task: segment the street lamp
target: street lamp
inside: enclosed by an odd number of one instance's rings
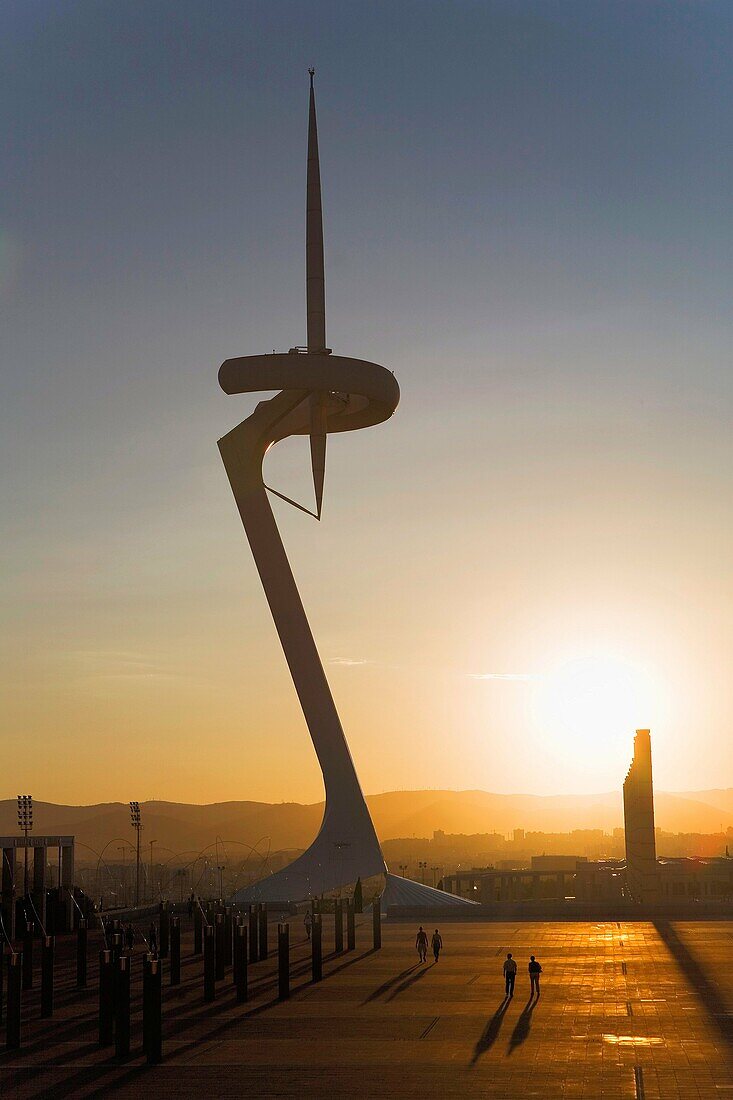
[[[418,861],[418,867],[421,873],[421,880],[423,885],[425,885],[425,871],[427,868],[427,861]]]
[[[150,846],[150,874],[149,876],[150,880],[151,902],[154,901],[153,871],[153,846],[157,841],[154,839],[149,842]]]
[[[24,893],[26,897],[29,892],[28,840],[28,834],[32,831],[33,823],[33,804],[31,795],[17,795],[17,802],[18,825],[24,836],[25,863],[24,874]]]
[[[399,869],[403,877],[406,877],[406,874],[408,869],[408,865],[406,864],[399,864]]]
[[[130,809],[132,827],[136,830],[137,837],[136,850],[136,867],[135,890],[135,906],[138,907],[140,902],[140,831],[142,828],[140,806],[138,801],[132,801],[129,803]]]

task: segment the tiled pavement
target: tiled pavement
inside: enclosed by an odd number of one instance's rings
[[[38,1020],[38,990],[25,996],[23,1050],[0,1054],[0,1097],[36,1098],[165,1096],[192,1097],[328,1096],[332,1097],[628,1097],[636,1100],[733,1097],[733,922],[442,924],[445,949],[438,965],[418,965],[412,925],[384,923],[382,951],[370,952],[370,919],[363,917],[358,927],[356,952],[329,957],[333,929],[324,926],[324,981],[310,984],[309,952],[300,922],[294,923],[293,992],[289,1002],[277,1003],[273,957],[250,968],[251,1000],[241,1007],[235,1003],[230,974],[218,987],[215,1005],[203,1005],[201,961],[190,956],[190,936],[184,936],[183,985],[164,989],[164,1063],[149,1069],[140,1056],[139,960],[135,963],[132,1056],[123,1066],[96,1046],[96,943],[90,951],[90,991],[80,995],[73,989],[71,961],[59,960],[63,977],[53,1021]],[[509,949],[521,963],[515,999],[503,1005],[502,960]],[[525,963],[532,952],[543,962],[541,999],[530,1005]]]

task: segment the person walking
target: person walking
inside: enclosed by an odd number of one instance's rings
[[[443,944],[442,938],[437,928],[436,928],[432,937],[431,945],[434,955],[435,962],[437,963]]]
[[[134,931],[132,923],[128,922],[125,932],[125,944],[127,952],[132,952],[134,947]]]
[[[514,988],[517,970],[517,963],[513,958],[511,953],[508,953],[503,965],[503,971],[505,978],[505,995],[507,999],[513,997],[514,992]]]
[[[157,930],[154,922],[151,922],[149,930],[148,942],[150,954],[157,955]]]
[[[538,999],[540,994],[540,974],[542,970],[541,964],[537,961],[534,955],[531,955],[528,967],[531,988],[530,999],[536,991]]]
[[[304,921],[304,925],[308,941],[311,939],[312,923],[312,917],[309,909],[305,914]]]
[[[415,945],[419,955],[420,962],[422,963],[426,962],[428,946],[428,937],[422,926],[420,926],[416,936]]]

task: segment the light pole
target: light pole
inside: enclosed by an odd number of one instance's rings
[[[143,827],[141,823],[141,815],[139,802],[135,801],[130,802],[131,823],[137,834],[136,853],[135,903],[135,907],[139,907],[140,899],[140,831]],[[151,850],[151,861],[152,859],[152,848]]]
[[[125,855],[126,845],[118,846],[118,850],[120,850],[122,855],[122,877],[123,899],[123,905],[127,906],[127,887],[126,864]]]
[[[427,868],[427,861],[418,861],[418,867],[420,871],[421,875],[421,881],[424,886],[425,884],[425,872]]]
[[[150,880],[151,902],[155,901],[154,900],[153,873],[153,846],[156,840],[150,840]]]
[[[404,864],[400,864],[399,869],[403,877],[406,877],[406,874],[408,869],[408,865]]]
[[[18,824],[24,835],[25,866],[24,869],[24,893],[26,897],[29,892],[28,838],[33,826],[33,810],[32,795],[17,795],[17,802]]]

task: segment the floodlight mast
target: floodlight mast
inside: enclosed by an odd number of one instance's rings
[[[139,908],[140,900],[140,866],[141,862],[140,835],[140,830],[142,829],[140,805],[137,801],[130,801],[131,823],[137,834],[136,849],[136,867],[135,890],[135,906]]]
[[[32,795],[17,795],[17,802],[18,825],[24,835],[24,896],[28,897],[29,889],[28,835],[32,831],[33,823],[33,806]]]

